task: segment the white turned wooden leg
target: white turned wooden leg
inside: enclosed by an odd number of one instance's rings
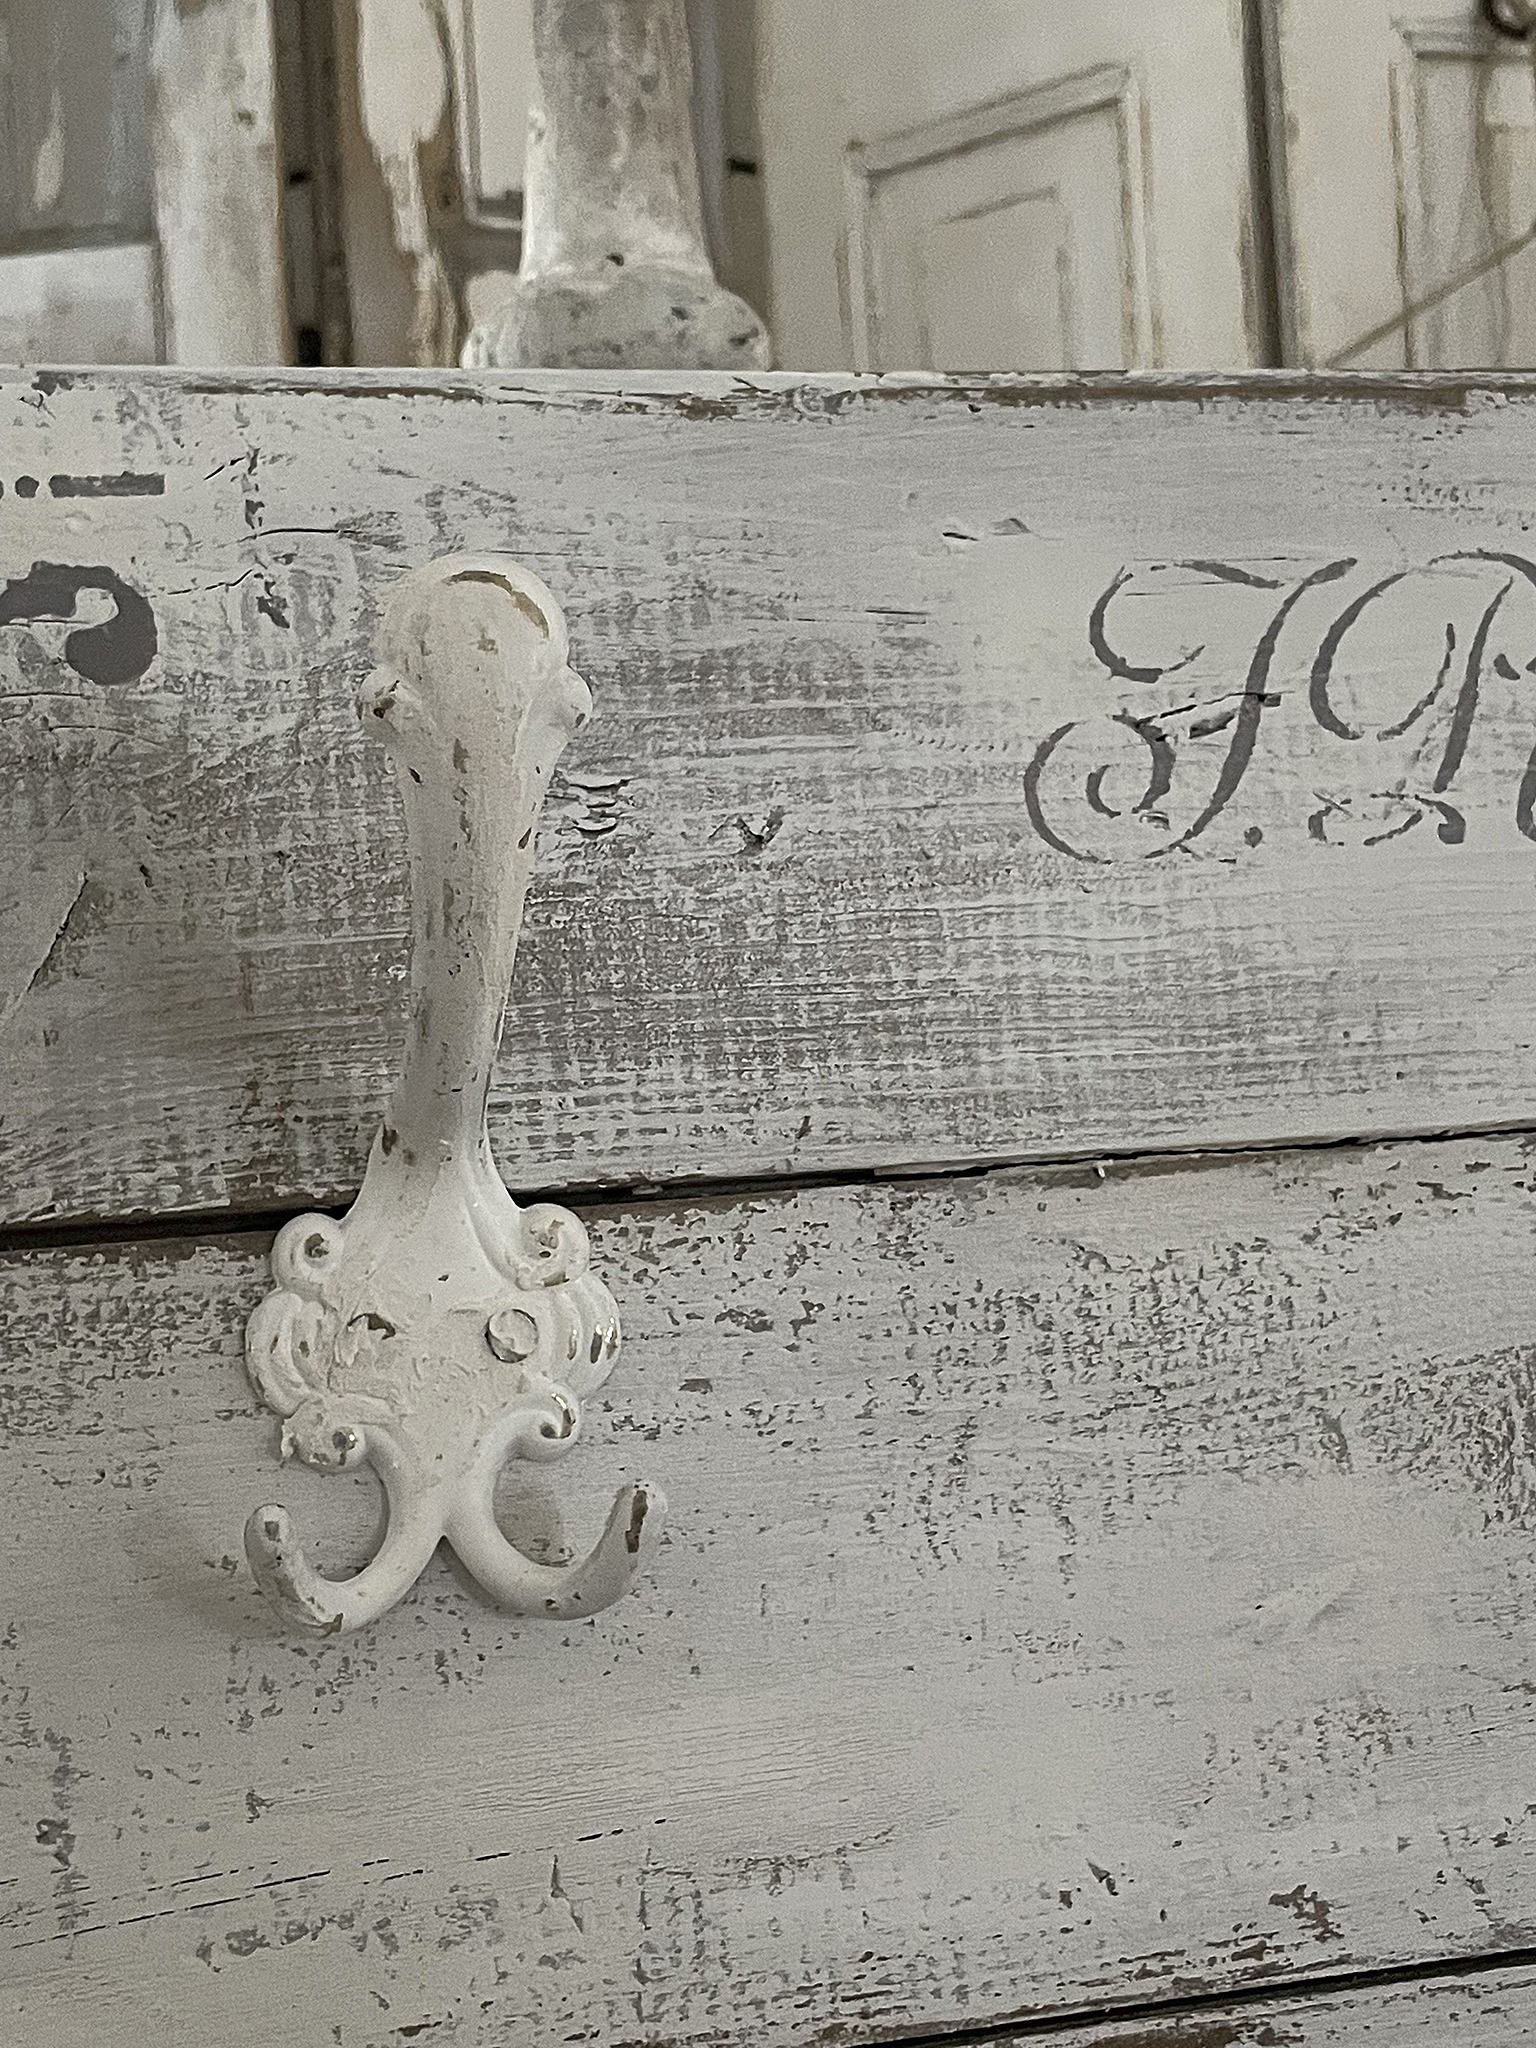
[[[537,96],[530,114],[521,267],[503,302],[484,312],[485,290],[472,295],[482,312],[462,351],[464,367],[674,368],[763,369],[772,357],[760,317],[715,279],[705,244],[691,117],[691,64],[684,0],[535,0],[533,22]]]

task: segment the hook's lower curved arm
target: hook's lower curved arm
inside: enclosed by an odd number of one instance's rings
[[[510,1543],[496,1523],[492,1507],[493,1471],[489,1484],[454,1512],[444,1533],[462,1562],[498,1606],[521,1615],[566,1619],[592,1614],[608,1606],[628,1591],[654,1554],[666,1508],[665,1497],[656,1489],[633,1484],[620,1488],[601,1537],[585,1559],[562,1566],[539,1565]]]
[[[445,1524],[445,1537],[468,1570],[499,1607],[516,1614],[560,1619],[596,1613],[627,1593],[656,1550],[665,1514],[665,1497],[656,1489],[630,1483],[619,1490],[600,1539],[586,1558],[561,1566],[542,1565],[529,1558],[506,1538],[495,1519],[494,1496],[498,1477],[509,1456],[545,1462],[565,1455],[581,1427],[581,1408],[568,1389],[540,1374],[528,1374],[520,1402],[482,1435]]]
[[[244,1538],[247,1557],[259,1587],[290,1625],[315,1634],[343,1633],[370,1622],[393,1606],[419,1577],[443,1534],[443,1507],[433,1495],[412,1491],[398,1453],[375,1437],[369,1444],[370,1459],[385,1484],[389,1524],[375,1557],[350,1580],[332,1580],[311,1566],[286,1510],[278,1505],[259,1508],[246,1521]]]

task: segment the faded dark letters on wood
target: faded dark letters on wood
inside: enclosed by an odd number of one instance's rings
[[[1305,657],[1305,702],[1311,718],[1316,806],[1306,817],[1308,834],[1319,843],[1379,845],[1429,823],[1447,846],[1464,842],[1468,821],[1453,798],[1484,697],[1492,688],[1512,692],[1536,731],[1536,564],[1515,553],[1469,548],[1373,577],[1352,557],[1311,566],[1189,561],[1119,569],[1090,611],[1086,633],[1093,656],[1123,701],[1059,725],[1040,742],[1025,773],[1024,796],[1031,824],[1048,846],[1080,860],[1096,862],[1186,852],[1230,809],[1284,700],[1276,681],[1282,664]],[[1224,699],[1179,692],[1210,642],[1164,650],[1155,641],[1168,621],[1170,595],[1189,600],[1172,607],[1192,633],[1237,639],[1259,621],[1245,667]],[[1536,842],[1536,750],[1508,792],[1515,827]],[[1424,687],[1402,703],[1404,636],[1419,643]],[[1343,768],[1351,786],[1336,790],[1333,742],[1362,746],[1368,762],[1363,783],[1353,761]],[[1215,619],[1219,599],[1245,597],[1234,634],[1233,607]],[[1261,843],[1265,826],[1255,820],[1242,835],[1248,847]],[[1140,598],[1157,617],[1149,635],[1135,607]]]

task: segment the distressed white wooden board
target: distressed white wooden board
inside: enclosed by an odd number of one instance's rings
[[[510,547],[551,583],[599,706],[551,800],[491,1113],[498,1154],[518,1186],[606,1185],[1519,1124],[1536,1114],[1535,568],[1536,383],[1191,381],[595,383],[564,377],[233,381],[41,373],[0,385],[5,459],[0,515],[0,894],[0,1211],[7,1219],[274,1207],[350,1191],[402,1039],[407,884],[396,794],[352,716],[379,597],[402,568],[453,548]],[[1383,580],[1341,641],[1318,715],[1310,678],[1330,632]],[[1324,576],[1294,603],[1261,683],[1254,651],[1299,581]],[[1131,721],[1153,717],[1173,767],[1165,797],[1146,795],[1157,747]],[[1233,787],[1234,742],[1256,717],[1251,758]]]
[[[4,1311],[10,1509],[5,1521],[14,1861],[6,1973],[15,2039],[99,2046],[105,2013],[122,2040],[276,2048],[392,2041],[790,2044],[982,2024],[1527,1949],[1536,1935],[1536,1261],[1536,1140],[1486,1139],[1116,1169],[1072,1168],[635,1207],[593,1215],[594,1249],[629,1325],[616,1373],[555,1493],[515,1497],[518,1531],[587,1540],[622,1468],[664,1484],[674,1508],[654,1582],[590,1625],[503,1626],[437,1561],[384,1627],[356,1639],[281,1641],[236,1556],[246,1509],[283,1498],[337,1566],[366,1548],[373,1507],[360,1489],[271,1465],[275,1430],[244,1387],[238,1329],[267,1282],[256,1240],[172,1241],[12,1255]]]
[[[1214,2005],[1174,2015],[1143,2014],[1101,2025],[1073,2025],[1070,2032],[1043,2036],[1077,2048],[1444,2048],[1463,2041],[1471,2048],[1524,2048],[1536,2035],[1536,1969],[1527,1966],[1320,1992],[1303,1991],[1286,1998]],[[1020,2048],[1043,2037],[1033,2032],[1027,2036],[997,2036],[997,2048]]]

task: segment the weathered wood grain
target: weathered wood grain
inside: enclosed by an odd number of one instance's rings
[[[1523,1124],[1533,1118],[1536,663],[1536,380],[881,383],[654,379],[633,390],[565,377],[235,380],[46,374],[0,382],[5,458],[0,514],[0,1216],[7,1220],[278,1207],[350,1193],[401,1041],[406,880],[396,799],[351,716],[380,594],[403,567],[452,548],[512,548],[551,583],[599,706],[552,804],[491,1114],[498,1152],[519,1187],[590,1187]]]
[[[103,2012],[124,2041],[306,2048],[317,2042],[800,2044],[958,2029],[1330,1974],[1506,1956],[1536,1939],[1536,1260],[1536,1140],[1507,1138],[830,1188],[593,1212],[594,1247],[630,1330],[587,1442],[559,1472],[573,1548],[595,1529],[621,1466],[666,1486],[674,1516],[653,1583],[586,1625],[505,1625],[437,1562],[384,1626],[360,1638],[281,1640],[236,1555],[245,1510],[275,1495],[336,1564],[368,1547],[373,1503],[347,1480],[272,1468],[274,1433],[243,1381],[239,1326],[267,1283],[258,1240],[169,1240],[11,1255],[4,1266],[7,1652],[13,1667],[8,1968],[12,2039],[100,2048]],[[518,1534],[566,1543],[538,1485],[508,1499]]]
[[[1026,2043],[1060,2044],[1060,2048],[1443,2048],[1464,2041],[1471,2048],[1524,2048],[1536,2035],[1536,1969],[1525,1966],[1312,1993],[1304,1991],[1282,1999],[1213,2005],[1175,2015],[1142,2014],[1101,2025],[1074,2025],[1069,2030],[996,2037],[996,2048],[1026,2048]]]

